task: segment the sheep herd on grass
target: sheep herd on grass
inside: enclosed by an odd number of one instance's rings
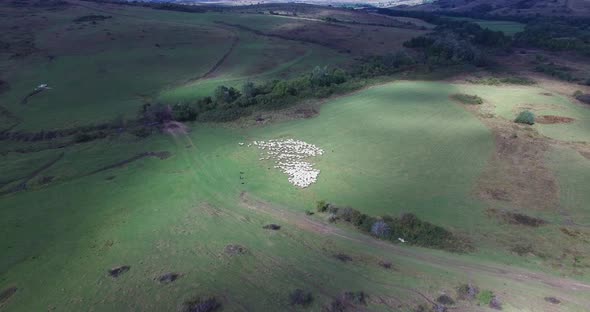
[[[289,139],[283,140],[254,141],[253,145],[266,152],[266,156],[259,159],[262,160],[274,160],[276,164],[274,168],[280,169],[284,173],[288,175],[288,181],[292,184],[301,188],[305,188],[317,181],[320,170],[313,168],[313,164],[306,161],[307,158],[322,155],[323,150],[311,144],[299,140]]]

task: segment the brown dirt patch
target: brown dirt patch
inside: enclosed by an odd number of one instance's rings
[[[543,116],[538,116],[535,120],[536,123],[545,124],[552,124],[571,123],[575,121],[575,119],[573,118],[560,116],[548,115],[541,115]]]
[[[507,223],[518,225],[528,226],[533,227],[538,227],[547,224],[545,220],[538,218],[529,216],[524,214],[507,211],[502,211],[494,209],[487,209],[487,215],[494,216]]]
[[[487,167],[477,183],[475,192],[478,197],[491,202],[510,202],[513,207],[518,209],[545,210],[554,210],[559,208],[559,190],[556,179],[550,169],[545,166],[545,153],[550,148],[547,140],[530,127],[525,127],[500,118],[488,118],[482,113],[490,110],[491,104],[485,103],[477,107],[471,106],[465,106],[465,108],[475,114],[493,133],[496,148],[489,160]]]

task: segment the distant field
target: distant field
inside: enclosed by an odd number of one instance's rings
[[[182,88],[201,78],[214,79],[210,83],[211,87],[191,88],[190,97],[210,94],[214,87],[226,80],[244,80],[261,76],[267,78],[276,77],[289,71],[290,75],[310,70],[317,65],[339,64],[343,60],[336,51],[316,45],[259,36],[220,25],[215,21],[244,20],[240,15],[199,14],[181,13],[83,3],[84,7],[72,7],[62,10],[46,13],[47,20],[33,16],[25,18],[32,29],[46,23],[52,26],[36,34],[36,45],[41,52],[28,57],[28,61],[2,60],[7,68],[18,66],[18,70],[10,70],[5,73],[5,79],[12,83],[10,90],[0,96],[5,106],[18,116],[28,116],[18,129],[33,130],[70,127],[109,121],[120,116],[133,118],[140,105],[146,101],[152,101],[178,87]],[[114,17],[96,22],[74,23],[74,18],[96,13]],[[40,83],[47,83],[52,89],[32,97],[25,104],[20,102]],[[259,20],[284,22],[283,18],[262,15]]]
[[[524,30],[525,25],[521,23],[510,21],[483,20],[479,19],[453,17],[449,19],[457,20],[461,20],[474,22],[482,27],[495,31],[502,31],[507,35],[511,36],[515,34]]]

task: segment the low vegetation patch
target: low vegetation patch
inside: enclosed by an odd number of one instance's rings
[[[578,90],[574,93],[574,97],[581,102],[585,103],[586,104],[590,104],[590,94],[584,93],[583,92]]]
[[[535,116],[532,112],[528,111],[523,111],[516,117],[515,122],[518,123],[532,125],[535,123]]]
[[[479,294],[479,290],[475,285],[469,284],[461,284],[457,289],[457,295],[458,299],[463,300],[474,300]]]
[[[222,306],[220,302],[213,296],[208,297],[201,297],[190,300],[184,303],[182,312],[212,312],[220,310]]]
[[[452,99],[463,104],[478,105],[483,104],[483,99],[480,97],[476,95],[472,95],[460,93],[459,94],[455,94],[451,96]]]
[[[0,79],[0,94],[10,89],[10,87],[8,83],[8,82],[5,81]]]
[[[18,290],[19,289],[15,287],[11,287],[6,289],[5,289],[0,292],[0,304],[2,304],[12,297]]]
[[[177,280],[180,276],[180,274],[171,272],[172,273],[167,273],[160,276],[156,279],[161,283],[164,284],[168,284],[173,282]]]
[[[386,269],[391,269],[392,267],[392,262],[390,261],[384,260],[380,260],[378,264],[382,267]]]
[[[436,297],[436,302],[440,304],[447,305],[451,305],[455,304],[455,301],[449,296],[445,294],[442,295],[440,295],[437,299]]]
[[[116,278],[120,276],[129,271],[131,267],[128,265],[122,265],[124,266],[120,266],[112,268],[108,270],[108,273],[111,277]]]
[[[354,291],[346,291],[339,296],[335,298],[327,305],[321,310],[324,312],[342,312],[350,310],[355,310],[359,309],[354,307],[365,306],[367,303],[367,299],[368,297],[366,293],[362,291],[352,292]]]
[[[334,222],[339,220],[347,222],[361,230],[377,238],[391,241],[397,243],[403,240],[409,244],[424,247],[440,249],[455,252],[465,252],[472,249],[471,245],[444,228],[419,219],[414,214],[408,213],[398,217],[384,216],[380,218],[375,218],[362,213],[355,209],[348,207],[341,208],[324,201],[319,201],[316,206],[318,212],[324,213],[328,213]]]
[[[247,253],[247,249],[243,246],[235,244],[232,244],[225,246],[224,251],[227,255],[233,256],[246,254]]]
[[[535,66],[535,71],[554,77],[561,80],[568,81],[575,81],[576,79],[572,73],[572,69],[566,66],[558,65],[552,62],[547,63],[540,63]]]
[[[337,253],[339,254],[335,254],[334,257],[335,258],[340,261],[343,262],[349,262],[353,260],[349,255],[342,253]]]
[[[85,15],[87,16],[82,16],[78,18],[77,18],[73,21],[77,23],[88,22],[94,22],[106,20],[112,18],[112,16],[98,15]]]
[[[554,297],[544,297],[544,299],[545,301],[550,303],[553,304],[560,304],[561,302],[560,300]]]
[[[477,299],[480,304],[485,306],[489,305],[494,297],[494,295],[492,291],[488,290],[483,290],[477,295]]]
[[[531,244],[518,244],[510,248],[510,250],[520,256],[525,256],[530,254],[534,254],[534,250]]]
[[[305,291],[301,289],[296,289],[289,295],[289,299],[290,305],[294,306],[298,305],[299,306],[306,306],[310,305],[313,301],[313,297],[311,292]]]
[[[474,79],[467,79],[468,82],[475,84],[487,85],[496,86],[504,84],[523,85],[534,85],[536,82],[530,78],[517,76],[513,76],[509,77],[505,77],[501,78],[493,77]]]
[[[274,230],[280,230],[281,228],[281,226],[276,224],[270,224],[263,226],[263,229]]]
[[[545,220],[538,218],[518,213],[506,212],[502,214],[503,219],[508,222],[514,224],[523,225],[533,227],[537,227],[543,225],[547,223]]]

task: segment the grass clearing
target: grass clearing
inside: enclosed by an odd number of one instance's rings
[[[525,108],[539,115],[572,117],[571,123],[537,124],[527,128],[556,139],[588,141],[586,108],[563,97],[542,95],[540,87],[457,84],[416,81],[395,81],[328,100],[307,118],[250,127],[198,123],[186,124],[186,131],[142,138],[124,131],[100,140],[81,142],[57,149],[45,149],[47,142],[3,142],[3,150],[30,147],[26,152],[0,152],[2,190],[27,181],[25,189],[0,196],[0,300],[2,311],[86,311],[170,311],[202,309],[273,311],[304,306],[313,311],[351,304],[360,309],[410,311],[420,304],[429,305],[444,293],[453,293],[458,285],[472,283],[493,294],[487,305],[498,295],[505,311],[545,310],[555,304],[542,299],[554,295],[565,311],[584,311],[590,304],[588,296],[589,264],[587,195],[588,159],[582,153],[558,146],[529,150],[546,159],[559,184],[559,199],[553,209],[506,214],[512,222],[488,215],[490,204],[473,192],[496,152],[499,136],[471,110],[491,106],[492,113],[510,122]],[[0,97],[3,105],[25,120],[18,129],[72,126],[111,118],[116,114],[133,114],[141,102],[155,99],[173,102],[201,94],[220,83],[240,85],[242,81],[288,76],[313,66],[345,62],[343,54],[330,48],[224,27],[215,22],[221,19],[274,31],[302,21],[288,18],[227,13],[189,14],[71,0],[77,5],[38,14],[47,15],[53,26],[41,32],[34,43],[45,50],[20,59],[1,59],[10,87]],[[470,240],[475,249],[464,255],[377,240],[342,223],[330,223],[323,214],[311,212],[319,199],[354,208],[371,216],[411,213],[420,219],[418,228],[439,232],[433,223]],[[270,159],[260,160],[260,152],[251,141],[299,139],[321,148],[325,153],[316,159],[313,167],[321,170],[317,182],[304,189],[295,188]],[[479,106],[457,105],[450,96],[461,93],[476,95],[487,100]],[[34,95],[24,107],[16,102],[41,82],[48,82],[53,89]],[[44,25],[28,7],[22,20],[26,27]],[[95,22],[72,23],[75,19],[98,12],[113,18],[92,18]],[[365,25],[357,30],[373,40],[381,36]],[[519,203],[498,200],[493,204],[509,211]],[[142,29],[154,32],[152,37],[143,34]],[[464,300],[468,310],[476,303]],[[113,72],[122,78],[108,79]]]

